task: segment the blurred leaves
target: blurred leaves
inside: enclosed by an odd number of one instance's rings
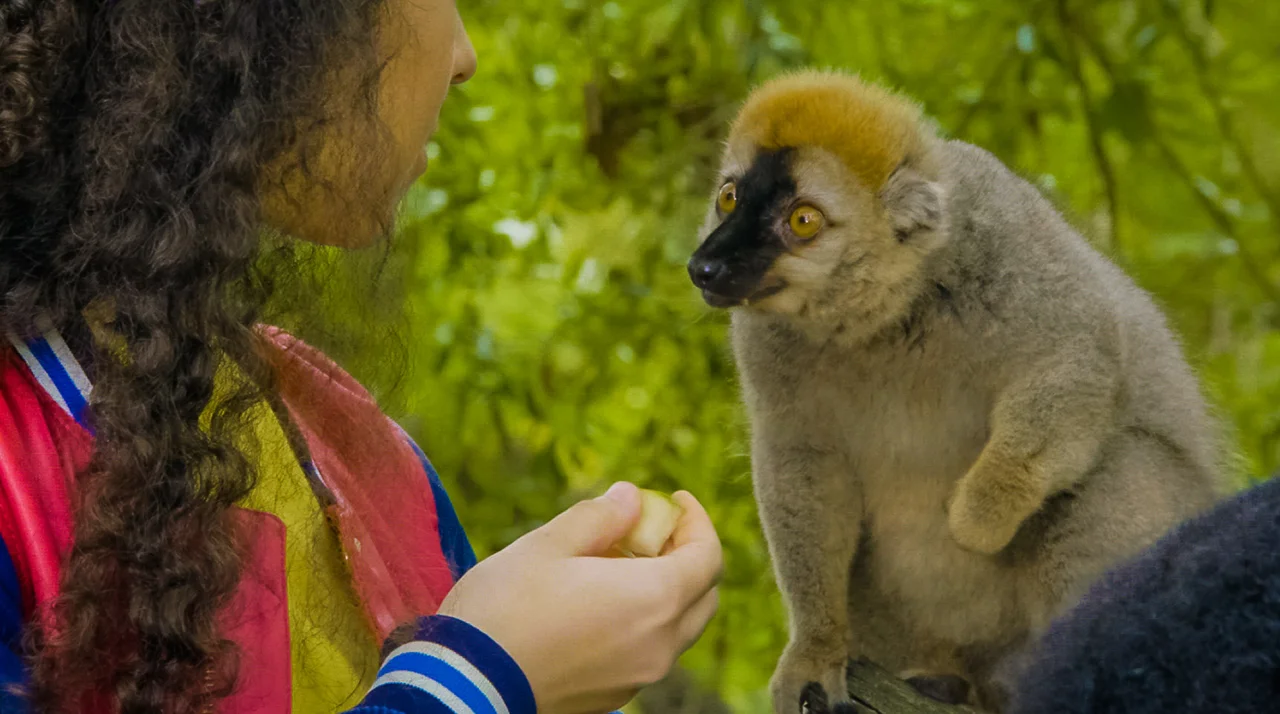
[[[1212,397],[1233,424],[1241,474],[1258,478],[1280,468],[1280,103],[1280,3],[1239,0],[884,0],[878,3],[805,0],[473,0],[460,5],[481,59],[477,79],[455,91],[445,111],[428,176],[407,198],[397,257],[410,265],[410,372],[402,387],[408,426],[441,471],[481,554],[496,550],[581,497],[623,478],[666,491],[686,487],[704,500],[720,528],[727,555],[722,614],[684,663],[739,711],[767,712],[766,682],[786,634],[752,500],[746,438],[722,317],[702,307],[683,270],[705,207],[726,124],[754,82],[800,65],[841,66],[899,87],[918,98],[948,134],[988,148],[1043,189],[1095,243],[1124,266],[1165,305]]]

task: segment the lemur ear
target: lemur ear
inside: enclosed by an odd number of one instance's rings
[[[944,228],[944,191],[941,185],[905,163],[893,172],[880,192],[880,198],[890,220],[896,239],[904,243],[917,234],[938,232]]]

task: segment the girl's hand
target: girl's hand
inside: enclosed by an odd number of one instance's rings
[[[696,641],[717,609],[717,584],[723,563],[720,542],[704,509],[690,493],[680,491],[672,497],[685,509],[666,551],[656,558],[607,558],[611,548],[638,522],[641,509],[638,489],[630,483],[618,483],[603,496],[577,504],[547,524],[475,566],[457,584],[440,608],[440,613],[465,620],[497,641],[516,661],[527,676],[542,714],[600,714],[623,706],[642,687],[664,678],[679,655]]]

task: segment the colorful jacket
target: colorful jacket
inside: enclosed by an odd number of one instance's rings
[[[257,460],[259,483],[234,513],[248,552],[238,590],[219,616],[223,631],[241,647],[236,691],[219,706],[226,714],[336,711],[354,705],[361,714],[453,712],[460,714],[535,714],[533,695],[522,672],[501,647],[469,624],[433,614],[452,585],[476,560],[435,470],[410,438],[380,412],[371,396],[348,375],[313,348],[274,328],[263,328],[282,399],[311,457],[300,464],[275,414],[264,403],[253,416],[254,432],[243,446]],[[0,557],[0,684],[20,684],[25,678],[20,639],[27,623],[47,616],[47,606],[57,594],[61,566],[71,544],[77,473],[86,465],[92,450],[92,418],[88,410],[91,380],[56,331],[45,329],[41,338],[0,340]],[[378,667],[379,644],[395,626],[418,620],[417,640],[396,650]],[[8,712],[20,702],[0,690],[0,708]],[[237,375],[224,369],[218,384],[225,386]]]

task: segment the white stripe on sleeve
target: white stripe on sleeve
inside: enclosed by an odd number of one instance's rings
[[[449,648],[435,642],[410,642],[394,650],[387,659],[384,667],[394,667],[394,661],[397,655],[409,653],[416,653],[431,656],[443,661],[472,682],[489,701],[497,714],[510,714],[505,702],[498,691],[486,676],[469,661]],[[388,672],[387,677],[393,672]]]
[[[10,331],[6,336],[18,352],[38,382],[55,402],[68,414],[73,416],[68,405],[48,373],[23,340]]]
[[[402,684],[417,688],[436,698],[449,709],[457,714],[475,714],[475,712],[450,690],[434,680],[414,672],[398,670],[386,674],[378,678],[374,683],[373,688],[386,684]]]

